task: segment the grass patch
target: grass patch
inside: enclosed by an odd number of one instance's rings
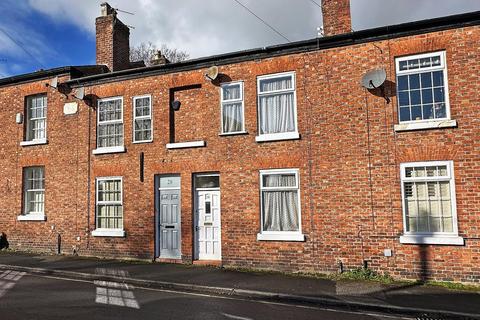
[[[341,280],[364,281],[371,281],[383,283],[387,284],[400,283],[397,281],[387,273],[381,274],[368,268],[364,268],[360,267],[361,268],[356,268],[345,272],[331,275],[331,278],[336,281]]]
[[[451,290],[467,291],[480,292],[480,285],[470,285],[461,283],[444,281],[428,281],[424,284],[428,286],[433,286],[445,288]]]

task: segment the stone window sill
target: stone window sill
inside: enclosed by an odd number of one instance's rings
[[[305,241],[305,237],[303,234],[299,233],[281,232],[277,232],[279,233],[258,233],[257,236],[257,240],[262,241],[290,241],[301,242]]]
[[[115,147],[110,147],[98,148],[92,151],[93,154],[96,155],[106,154],[115,153],[121,153],[125,152],[125,147],[123,146],[119,146]]]
[[[176,143],[168,143],[166,146],[167,149],[175,149],[190,148],[205,147],[206,144],[204,140],[199,140],[201,141],[182,142]]]
[[[28,214],[24,215],[21,215],[17,216],[17,220],[20,221],[46,221],[46,216],[43,214]]]
[[[38,139],[40,140],[24,141],[20,142],[20,146],[31,146],[40,145],[44,145],[48,143],[46,139]]]
[[[464,246],[464,240],[462,237],[456,236],[440,235],[436,236],[430,235],[432,236],[424,235],[404,235],[400,237],[400,243],[405,244],[415,244],[448,245],[455,245]]]
[[[434,121],[414,122],[396,124],[393,129],[397,132],[409,131],[422,130],[435,129],[448,128],[452,128],[457,127],[457,123],[456,120],[432,120]]]
[[[97,237],[125,237],[125,231],[121,229],[97,229],[92,231],[92,236]]]
[[[300,138],[300,136],[298,132],[287,132],[283,133],[267,134],[260,135],[255,137],[256,142],[268,142],[273,141],[292,140],[296,140]]]

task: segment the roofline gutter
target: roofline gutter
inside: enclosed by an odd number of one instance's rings
[[[68,66],[66,67],[62,67],[45,70],[36,71],[36,72],[14,76],[6,78],[0,79],[0,86],[5,86],[13,84],[29,82],[32,80],[39,80],[51,78],[53,76],[55,76],[72,73],[72,67]]]
[[[365,43],[434,32],[457,28],[480,25],[480,11],[474,12],[406,23],[396,25],[381,27],[332,36],[301,41],[242,51],[218,55],[159,66],[144,67],[78,78],[67,82],[71,87],[86,86],[133,79],[148,76],[152,76],[207,68],[213,65],[219,66],[272,57],[336,48]]]

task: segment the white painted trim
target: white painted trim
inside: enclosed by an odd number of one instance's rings
[[[301,242],[305,241],[305,235],[300,233],[291,233],[285,232],[283,233],[258,233],[257,236],[257,240],[260,241],[296,241]]]
[[[30,146],[39,145],[43,145],[48,143],[47,139],[45,138],[46,139],[42,139],[27,141],[22,141],[20,142],[20,146]]]
[[[297,106],[296,78],[296,72],[294,71],[280,73],[260,76],[257,77],[257,133],[256,142],[273,141],[288,140],[299,139],[298,127]],[[261,134],[260,131],[260,97],[267,95],[274,95],[284,93],[289,93],[293,92],[294,100],[294,116],[295,132],[289,132],[270,134]],[[261,80],[270,79],[281,78],[279,77],[292,76],[292,88],[267,92],[261,92],[260,88],[260,84]]]
[[[446,68],[446,53],[443,49],[442,51],[437,51],[428,53],[408,55],[403,56],[395,58],[397,75],[410,74],[415,74],[421,72],[434,71]],[[436,56],[440,55],[441,60],[439,66],[430,67],[407,70],[400,71],[400,62],[415,59],[421,59]]]
[[[194,212],[194,237],[195,241],[194,248],[194,259],[199,261],[206,260],[211,260],[222,261],[222,208],[221,193],[220,188],[197,188],[194,186],[195,189],[193,202]],[[198,198],[200,192],[205,193],[218,193],[219,208],[220,212],[219,213],[218,230],[219,230],[217,235],[219,240],[219,251],[218,256],[213,256],[207,255],[201,258],[200,257],[199,247],[198,240],[199,238],[198,231],[196,230],[199,225],[200,216],[199,215],[199,205]],[[200,175],[195,175],[194,180],[195,182],[195,177],[200,176],[221,176],[218,174],[198,174]]]
[[[419,74],[423,72],[443,71],[444,81],[445,98],[446,114],[446,118],[442,119],[438,119],[428,120],[430,119],[422,120],[400,121],[400,108],[398,98],[397,99],[397,112],[398,120],[399,124],[409,124],[417,122],[426,122],[438,120],[442,122],[451,119],[451,115],[449,93],[448,76],[446,51],[436,51],[436,52],[398,57],[395,59],[396,73],[396,78],[404,75]],[[415,59],[419,59],[434,56],[440,54],[441,58],[441,65],[439,66],[402,71],[400,71],[399,65],[401,61]],[[428,129],[426,128],[419,129],[408,129],[411,130],[415,130]],[[398,91],[398,85],[395,90]],[[400,131],[407,131],[405,130],[397,130]],[[431,128],[437,128],[436,126]]]
[[[46,221],[46,216],[43,214],[24,214],[26,215],[21,215],[17,216],[17,220],[20,221]]]
[[[296,140],[300,138],[300,136],[298,132],[286,132],[284,133],[267,134],[256,136],[255,138],[256,142],[281,141],[284,140]]]
[[[439,120],[434,120],[415,122],[402,122],[399,124],[394,125],[394,130],[397,132],[407,131],[422,130],[428,129],[447,128],[452,128],[457,127],[457,120],[451,120],[447,119],[443,120]]]
[[[260,208],[260,231],[257,235],[257,240],[276,241],[305,241],[305,237],[302,233],[301,192],[300,187],[300,182],[299,169],[296,168],[292,169],[281,169],[259,170],[259,174]],[[296,190],[298,193],[297,201],[298,211],[298,231],[263,231],[263,190]],[[295,174],[296,180],[296,185],[291,187],[276,187],[267,188],[263,187],[263,175],[282,174]]]
[[[153,118],[153,99],[152,95],[148,94],[145,95],[137,96],[136,96],[132,98],[132,109],[133,113],[132,122],[132,143],[136,144],[141,143],[146,143],[153,142],[153,133],[154,129],[153,123],[154,125]],[[151,123],[151,139],[147,140],[140,140],[136,141],[135,138],[135,121],[138,119],[150,119]],[[150,115],[148,116],[137,117],[136,114],[136,100],[141,99],[143,98],[149,98],[150,105],[149,103],[149,105]]]
[[[95,180],[95,226],[97,226],[97,218],[99,202],[98,199],[99,199],[98,192],[99,190],[98,185],[100,181],[120,180],[120,201],[103,201],[99,204],[116,204],[120,203],[122,207],[122,226],[125,220],[124,218],[125,216],[123,204],[123,197],[124,193],[123,188],[124,184],[123,183],[123,176],[111,176],[109,177],[97,177]],[[92,236],[104,236],[119,237],[119,232],[122,231],[123,233],[122,237],[125,236],[123,229],[114,229],[98,228],[92,232]],[[109,235],[113,233],[115,235]],[[93,233],[96,232],[96,234]]]
[[[403,241],[407,241],[407,239],[415,238],[428,239],[458,238],[458,223],[456,201],[456,195],[454,171],[454,165],[453,161],[428,161],[424,162],[416,162],[400,163],[400,173],[401,195],[402,207],[403,223],[404,235],[401,237],[400,242],[403,243],[402,241],[402,237],[404,237]],[[449,233],[411,233],[407,229],[405,197],[404,182],[420,182],[422,181],[450,181],[450,197],[452,208],[452,216],[453,232]],[[427,177],[405,177],[405,168],[410,167],[425,167],[428,166],[446,166],[448,175],[447,176]],[[434,240],[426,240],[430,242]],[[407,243],[411,242],[404,242]]]
[[[457,236],[433,236],[411,235],[404,235],[400,237],[400,243],[405,244],[422,244],[443,245],[464,245],[464,238]]]
[[[28,101],[27,101],[29,98],[45,96],[46,100],[46,105],[44,106],[46,110],[46,113],[44,117],[45,121],[45,127],[44,131],[46,136],[42,139],[32,140],[27,140],[23,142],[33,142],[33,144],[26,144],[22,145],[22,143],[19,145],[23,146],[36,145],[45,144],[47,143],[48,133],[48,110],[49,112],[48,103],[48,93],[39,93],[41,94],[36,94],[28,96],[25,97],[25,109],[28,109]],[[28,116],[28,110],[26,110],[23,121],[25,130],[27,130],[28,130],[28,122],[33,120],[32,119],[25,116],[26,113]],[[29,134],[25,131],[24,138]],[[36,141],[40,141],[40,143],[36,143]],[[42,142],[45,141],[44,143]]]
[[[124,101],[123,96],[114,97],[99,99],[97,101],[97,107],[96,112],[97,116],[96,131],[96,143],[98,147],[98,134],[100,122],[99,114],[100,116],[99,107],[100,103],[108,101],[121,100],[121,120],[114,120],[102,121],[103,124],[116,124],[121,123],[122,125],[123,136],[122,139],[124,145],[125,143],[125,135],[124,112]],[[123,152],[125,151],[124,146],[116,146],[114,147],[100,147],[94,150],[92,154],[99,154],[110,153]],[[123,148],[123,151],[116,151],[116,148]],[[110,150],[110,149],[115,151],[102,151],[105,150]]]
[[[125,152],[125,146],[118,146],[114,147],[110,147],[98,148],[92,151],[92,154],[97,155],[113,153],[121,153]]]
[[[125,231],[121,229],[96,229],[91,232],[91,235],[95,237],[125,237]]]
[[[170,143],[166,144],[166,148],[169,149],[175,149],[188,148],[201,147],[205,147],[206,144],[204,140],[199,140],[201,141],[182,142],[176,143]]]
[[[245,133],[245,115],[244,92],[244,82],[242,81],[234,81],[236,82],[231,82],[222,84],[220,87],[220,96],[221,118],[221,133],[218,135],[233,135],[238,134]],[[242,130],[238,132],[223,132],[223,108],[224,104],[229,103],[238,103],[240,102],[242,106]],[[230,86],[234,86],[236,85],[240,85],[240,98],[238,99],[223,100],[223,88],[226,87]]]

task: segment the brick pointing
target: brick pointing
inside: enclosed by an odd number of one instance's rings
[[[61,235],[63,253],[70,254],[74,248],[82,255],[154,258],[154,175],[180,173],[182,181],[182,253],[184,262],[192,262],[193,250],[192,174],[202,172],[219,172],[221,184],[222,222],[222,264],[229,266],[254,267],[290,271],[332,272],[337,270],[340,260],[348,268],[361,266],[363,260],[368,260],[371,268],[402,278],[426,278],[480,283],[480,184],[477,176],[480,171],[480,116],[479,106],[480,30],[476,26],[365,44],[239,63],[220,67],[233,81],[244,80],[246,135],[220,136],[220,88],[204,80],[205,69],[91,86],[86,91],[101,98],[124,96],[125,153],[93,156],[90,152],[95,148],[96,112],[81,102],[78,115],[63,116],[64,96],[44,86],[47,80],[0,88],[1,131],[0,164],[0,231],[6,232],[13,248],[53,252],[57,245],[57,232]],[[454,160],[459,234],[465,238],[465,246],[407,245],[398,243],[403,230],[399,166],[403,161]],[[451,115],[459,123],[457,128],[394,133],[393,127],[398,121],[395,93],[394,57],[446,49]],[[306,237],[306,242],[256,241],[260,227],[259,188],[259,170],[272,168],[300,168],[302,231]],[[301,140],[264,143],[256,143],[257,125],[256,76],[287,71],[296,71],[298,125]],[[88,231],[95,229],[95,176],[124,176],[124,196],[125,238],[90,237]],[[24,126],[15,124],[15,113],[23,112],[25,95],[48,92],[48,145],[20,147]],[[45,165],[47,222],[16,221],[21,211],[22,166]],[[153,98],[154,142],[143,144],[132,144],[132,97],[151,93]],[[177,93],[183,107],[175,119],[177,141],[204,139],[208,143],[206,148],[168,150],[164,147],[169,141],[169,101],[171,88],[199,84],[202,88]],[[382,98],[365,91],[358,83],[365,72],[378,67],[386,67],[389,81],[387,93],[393,99],[389,105]],[[139,152],[145,152],[145,182],[139,182]],[[393,257],[383,257],[385,248],[393,249]]]
[[[129,54],[129,28],[125,25],[112,14],[96,18],[96,63],[100,65],[107,65],[111,71],[117,71],[127,69],[130,67]]]
[[[322,0],[322,10],[323,18],[324,36],[332,36],[344,33],[348,33],[352,31],[351,25],[351,21],[350,0]]]

